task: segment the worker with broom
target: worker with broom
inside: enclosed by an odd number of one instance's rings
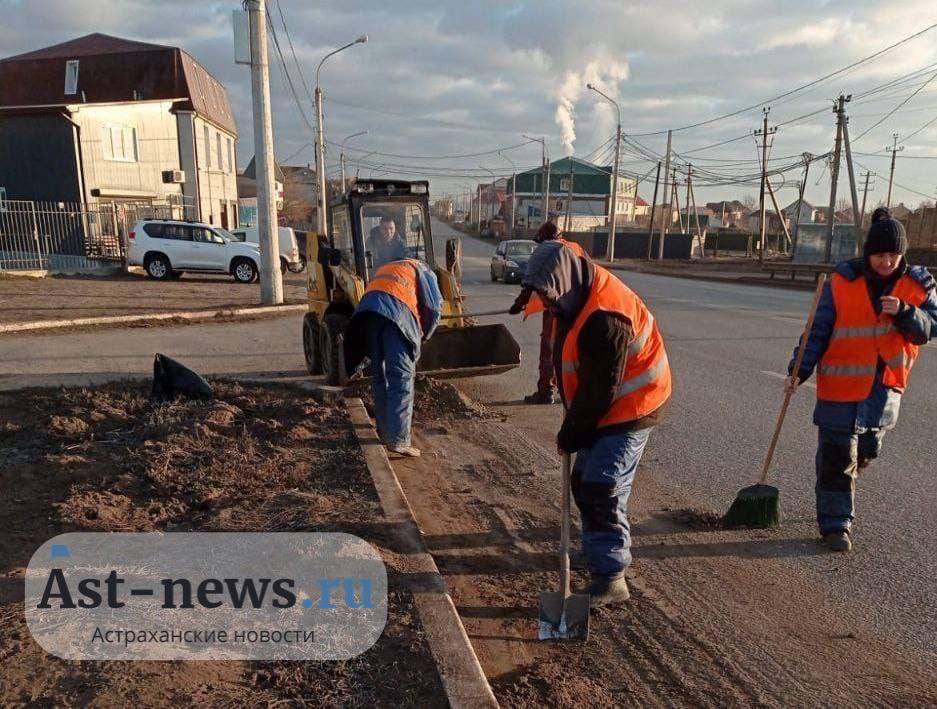
[[[346,362],[349,371],[353,371],[367,354],[369,358],[377,430],[382,441],[390,451],[408,457],[419,457],[420,451],[411,444],[411,429],[416,369],[421,343],[431,337],[440,319],[442,299],[436,276],[425,263],[413,259],[397,259],[383,265],[374,273],[353,315],[347,331]]]
[[[524,402],[528,404],[552,404],[556,402],[556,378],[553,365],[553,352],[554,320],[548,309],[543,309],[542,325],[540,338],[539,375],[536,391],[524,397]],[[556,242],[572,250],[575,256],[588,259],[586,252],[579,244],[563,239],[559,228],[555,222],[547,221],[538,230],[534,239],[537,243]],[[510,314],[518,314],[526,310],[529,316],[536,309],[529,307],[533,291],[530,287],[524,287],[509,310]],[[538,308],[542,308],[542,303],[537,303]]]
[[[663,341],[653,316],[638,296],[606,270],[553,239],[540,244],[532,256],[522,285],[536,292],[557,323],[552,357],[566,414],[557,437],[557,446],[563,454],[577,453],[570,484],[582,521],[582,547],[591,576],[588,592],[595,607],[629,599],[629,590],[623,575],[631,560],[627,504],[634,477],[652,429],[660,419],[671,392],[671,375]]]
[[[852,526],[855,519],[854,498],[857,475],[879,455],[885,433],[896,425],[902,396],[921,345],[937,333],[937,298],[933,276],[923,267],[906,264],[907,240],[903,224],[892,218],[886,208],[878,208],[873,214],[862,257],[839,263],[821,297],[796,378],[792,376],[789,387],[796,387],[817,370],[817,400],[813,419],[820,432],[816,461],[816,497],[819,532],[831,550],[845,553],[852,547]],[[792,374],[795,366],[793,360],[787,369]]]

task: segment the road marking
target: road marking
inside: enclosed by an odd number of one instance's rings
[[[783,380],[788,380],[788,375],[766,370],[760,370],[762,374],[775,378]],[[800,385],[805,387],[816,389],[816,384],[812,382],[806,382]]]

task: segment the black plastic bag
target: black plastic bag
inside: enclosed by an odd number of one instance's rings
[[[190,398],[207,400],[213,398],[213,391],[211,385],[200,375],[173,359],[158,353],[154,359],[154,371],[151,398],[156,401],[168,401],[180,396]]]

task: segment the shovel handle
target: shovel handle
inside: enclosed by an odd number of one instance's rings
[[[562,456],[562,501],[560,551],[560,583],[559,590],[565,600],[570,596],[570,564],[569,555],[570,535],[571,459],[570,454],[564,452]]]
[[[801,336],[800,343],[789,383],[798,380],[800,368],[805,354],[806,347],[814,321],[819,302],[826,280],[826,274],[820,274],[818,279],[817,286],[805,329]],[[793,394],[793,388],[789,386],[786,390],[785,395],[773,435],[763,466],[760,478],[760,483],[765,484],[791,398]]]
[[[509,310],[506,309],[502,310],[487,311],[472,313],[463,313],[440,315],[441,319],[449,319],[464,318],[477,317],[492,316],[510,314]]]

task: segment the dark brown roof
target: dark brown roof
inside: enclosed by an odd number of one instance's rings
[[[236,125],[226,90],[214,77],[189,54],[178,48],[127,40],[100,34],[92,34],[50,47],[0,60],[0,106],[45,106],[78,103],[108,103],[138,100],[187,99],[175,108],[193,110],[203,117],[236,134]],[[65,65],[69,59],[79,59],[78,94],[65,96]]]

